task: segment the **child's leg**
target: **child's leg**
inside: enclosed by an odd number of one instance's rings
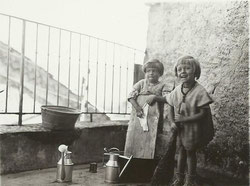
[[[196,150],[191,150],[193,151],[187,151],[187,170],[186,181],[185,186],[194,186],[198,185],[196,183],[196,171],[197,161],[196,154]]]
[[[177,172],[180,173],[184,174],[186,165],[187,157],[187,152],[182,145],[179,150],[179,154],[177,164]]]
[[[174,183],[173,182],[172,186],[182,186],[184,183],[185,173],[184,175],[185,170],[186,160],[187,156],[186,151],[182,145],[179,149],[179,153],[177,162],[176,179]]]
[[[191,151],[187,151],[187,173],[190,175],[196,175],[196,167],[197,161],[196,154],[196,150],[189,150]]]

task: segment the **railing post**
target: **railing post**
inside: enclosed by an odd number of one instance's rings
[[[103,112],[105,112],[105,107],[106,101],[105,103],[106,97],[106,83],[107,69],[107,42],[105,42],[105,56],[104,60],[105,64],[104,71],[104,99],[103,108]]]
[[[98,70],[99,56],[99,41],[97,38],[97,52],[96,56],[97,54],[96,67],[96,79],[95,86],[96,84],[95,97],[95,112],[97,112],[97,99],[98,101],[97,97],[98,99],[97,93],[98,95]]]
[[[80,76],[81,72],[81,35],[80,33],[79,44],[79,52],[78,67],[78,92],[77,107],[78,109],[82,109],[80,107],[80,103],[81,102],[79,101],[82,101],[82,97],[81,96],[81,100],[80,100],[80,84],[81,80]]]
[[[94,114],[90,113],[90,122],[93,122],[93,115]]]
[[[19,94],[20,92],[19,97],[19,112],[18,125],[21,126],[22,124],[23,105],[23,97],[24,81],[24,71],[25,55],[25,31],[26,27],[25,20],[23,20],[23,24],[22,41],[21,57],[20,72],[20,89]]]
[[[46,106],[48,102],[49,91],[48,88],[49,90],[49,70],[50,56],[50,27],[48,27],[48,43],[47,58],[47,66],[46,75],[47,73],[46,82]]]
[[[91,39],[89,35],[88,37],[88,53],[87,68],[87,89],[86,87],[87,93],[86,92],[87,101],[86,99],[87,103],[86,105],[87,109],[86,107],[87,113],[89,110],[88,106],[89,108],[89,82],[90,68],[90,45]]]
[[[70,32],[70,41],[69,46],[70,44],[69,49],[69,62],[68,77],[68,103],[67,105],[69,108],[70,104],[70,82],[71,78],[70,80],[71,76],[71,51],[72,45],[71,47],[72,43],[72,32]]]
[[[8,100],[9,84],[9,77],[10,61],[10,41],[11,35],[10,37],[11,29],[11,18],[9,15],[9,22],[8,37],[8,47],[7,62],[7,67],[6,82],[6,93],[5,108],[5,113],[7,113],[8,107]]]
[[[38,25],[37,23],[36,30],[36,42],[35,57],[35,67],[34,82],[34,92],[33,96],[34,94],[33,107],[33,112],[35,112],[36,104],[36,98],[37,82],[37,67],[38,51]]]
[[[111,113],[113,113],[113,105],[114,97],[113,99],[114,94],[113,96],[114,90],[114,73],[115,59],[115,43],[112,44],[114,44],[113,49],[113,56],[112,71],[112,88],[111,92],[112,90],[111,95],[111,100],[112,98],[111,103]]]
[[[121,72],[122,74],[121,70],[122,62],[121,64],[122,56],[121,58],[122,54],[122,49],[120,45],[120,49],[119,64],[119,96],[118,94],[119,98],[118,101],[119,99],[118,106],[118,113],[120,113],[120,109],[121,95]]]
[[[59,31],[59,43],[58,58],[58,70],[57,68],[58,72],[58,76],[57,81],[58,82],[57,87],[57,107],[59,104],[59,100],[60,94],[59,96],[60,88],[60,67],[61,63],[60,65],[61,61],[61,55],[60,57],[61,51],[61,28]]]

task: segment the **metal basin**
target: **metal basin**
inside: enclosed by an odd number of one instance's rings
[[[60,106],[50,106],[46,105],[48,106],[41,106],[42,124],[44,127],[53,130],[65,130],[74,129],[75,125],[76,122],[81,113],[79,110],[72,108]]]

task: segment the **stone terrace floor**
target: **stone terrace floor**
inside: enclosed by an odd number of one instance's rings
[[[105,169],[102,164],[98,164],[97,173],[89,173],[89,165],[85,165],[80,165],[74,166],[73,177],[72,183],[58,183],[54,180],[56,180],[56,168],[52,168],[39,170],[29,171],[13,174],[1,175],[1,179],[0,185],[3,186],[69,186],[67,185],[74,186],[150,186],[150,183],[126,183],[110,184],[104,182],[105,178]],[[202,186],[248,186],[248,184],[241,181],[234,180],[230,178],[223,178],[216,175],[205,173],[199,170],[200,175],[210,181],[201,185]]]

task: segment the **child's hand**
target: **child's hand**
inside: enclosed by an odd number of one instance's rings
[[[155,95],[152,95],[148,96],[148,97],[146,102],[150,105],[151,105],[155,102],[156,96]]]
[[[178,115],[175,116],[175,122],[179,123],[180,122],[184,122],[185,120],[184,121],[184,116],[178,114]]]
[[[170,127],[171,129],[170,130],[174,132],[178,130],[178,125],[176,123],[172,122]]]
[[[142,118],[144,116],[143,109],[140,107],[139,107],[135,109],[136,111],[136,113],[137,117]]]
[[[171,126],[170,126],[172,131],[176,131],[178,129],[176,124],[173,122],[171,122]]]

